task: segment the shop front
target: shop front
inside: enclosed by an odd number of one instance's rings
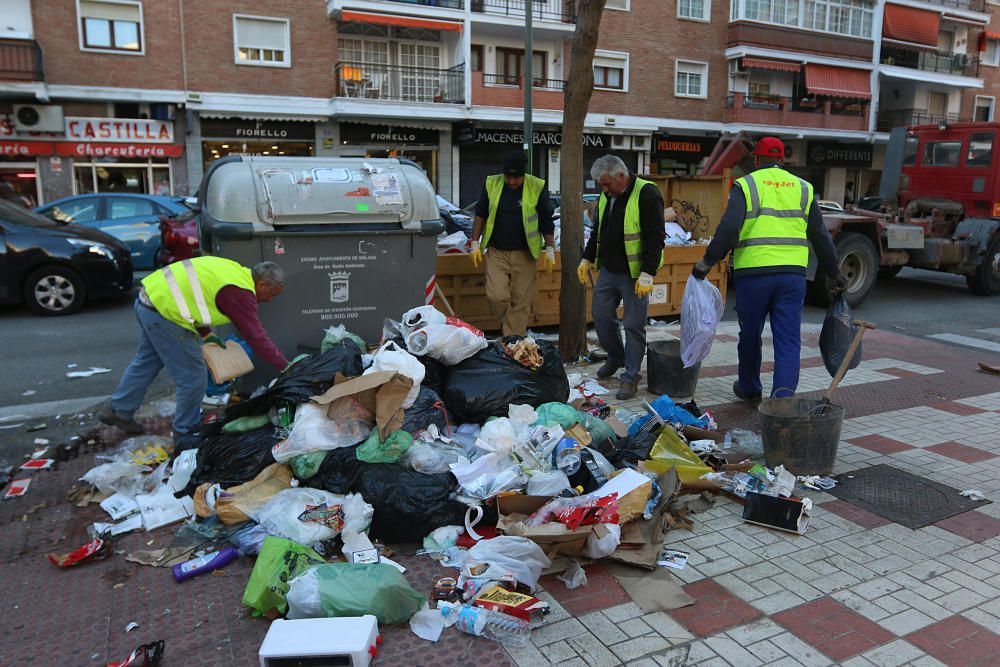
[[[200,118],[200,125],[203,167],[206,172],[213,161],[228,155],[259,156],[296,156],[307,157],[315,155],[315,122],[228,118],[224,119]]]
[[[440,136],[439,130],[420,127],[408,127],[404,125],[388,125],[341,121],[339,125],[340,144],[339,155],[347,157],[389,158],[408,159],[418,164],[426,173],[436,191],[438,190]]]
[[[818,198],[829,200],[845,205],[855,203],[869,193],[877,194],[881,173],[873,168],[875,149],[874,144],[859,142],[849,143],[830,141],[809,141],[804,156],[805,168],[800,170],[792,170],[813,183]]]
[[[2,136],[2,127],[0,127],[0,181],[9,183],[14,193],[12,199],[18,198],[31,208],[40,204],[42,199],[41,182],[39,177],[38,156],[51,155],[53,148],[52,142],[13,140]]]
[[[693,136],[663,133],[654,135],[650,168],[652,173],[667,175],[695,175],[702,160],[709,157],[718,139],[717,137]]]

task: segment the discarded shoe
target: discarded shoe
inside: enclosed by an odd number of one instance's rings
[[[109,407],[100,412],[99,420],[106,425],[114,426],[122,430],[127,434],[136,435],[144,433],[146,429],[133,419],[126,419],[120,416]]]

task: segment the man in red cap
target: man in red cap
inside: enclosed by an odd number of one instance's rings
[[[840,273],[836,249],[826,228],[811,185],[783,169],[784,143],[776,137],[764,137],[758,141],[754,151],[756,170],[736,181],[718,228],[704,256],[691,271],[695,278],[703,280],[711,268],[732,250],[737,312],[740,324],[738,377],[733,386],[734,395],[745,401],[757,401],[763,396],[760,378],[761,356],[761,339],[766,318],[770,316],[774,350],[774,370],[771,397],[793,396],[799,380],[801,319],[806,287],[805,279],[811,242],[821,268],[835,280],[835,291],[842,291],[847,283]]]

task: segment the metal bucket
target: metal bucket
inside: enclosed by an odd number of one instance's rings
[[[790,472],[797,475],[826,475],[831,474],[836,457],[845,410],[842,406],[828,405],[823,414],[818,413],[819,399],[792,398],[772,398],[761,403],[758,409],[761,420],[761,433],[765,460],[768,467],[783,465]]]

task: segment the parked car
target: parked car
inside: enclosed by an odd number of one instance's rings
[[[190,197],[184,200],[187,210],[176,215],[168,216],[163,214],[159,218],[159,224],[161,239],[161,243],[157,256],[157,265],[161,266],[191,258],[202,254],[198,232],[198,219],[199,209],[195,198]]]
[[[844,213],[846,212],[843,206],[836,201],[828,200],[817,200],[817,204],[821,211],[827,213]]]
[[[73,223],[100,230],[123,241],[129,248],[135,268],[141,270],[151,270],[157,267],[157,254],[161,245],[160,216],[178,216],[190,210],[182,197],[173,197],[126,193],[98,193],[77,195],[56,200],[34,210],[40,214],[55,221]]]
[[[67,315],[78,311],[87,301],[127,294],[133,288],[133,266],[129,250],[123,242],[101,231],[79,225],[55,221],[0,200],[0,302],[9,303],[24,302],[31,311],[40,315]]]

